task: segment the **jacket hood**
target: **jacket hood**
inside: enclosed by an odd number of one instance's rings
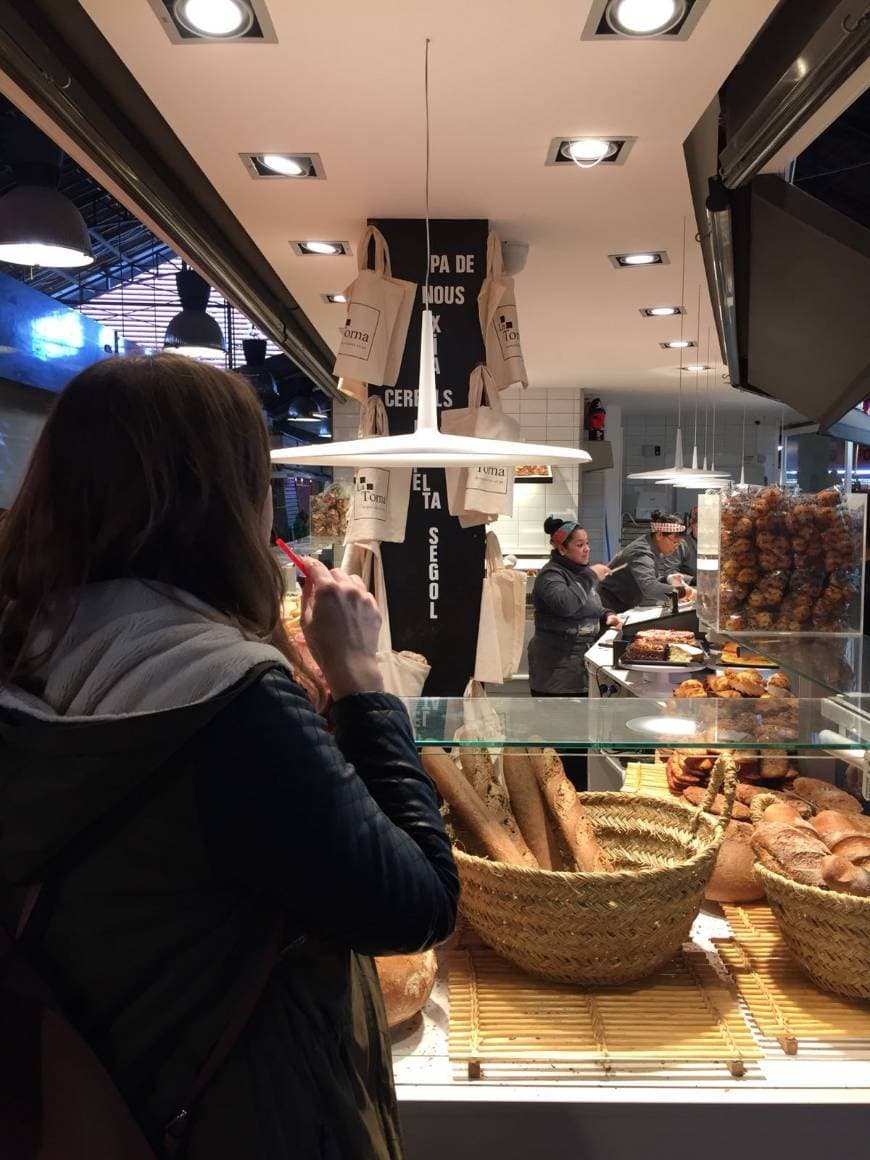
[[[0,866],[9,881],[29,880],[77,834],[130,793],[183,746],[220,709],[230,691],[253,669],[288,663],[274,647],[249,639],[196,598],[165,586],[124,579],[85,588],[71,624],[57,648],[26,689],[13,685],[0,688]]]

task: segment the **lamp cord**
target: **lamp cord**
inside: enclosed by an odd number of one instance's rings
[[[424,308],[429,310],[429,284],[431,264],[430,209],[430,102],[429,79],[429,56],[431,39],[427,37],[425,43],[424,85],[425,93],[425,147],[426,151],[425,168],[425,218],[426,240],[426,265],[424,285]]]

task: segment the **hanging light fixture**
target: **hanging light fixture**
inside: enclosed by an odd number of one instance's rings
[[[720,487],[727,481],[727,476],[699,468],[697,460],[697,390],[696,395],[696,421],[695,442],[691,467],[684,467],[681,424],[682,416],[682,391],[684,366],[680,354],[678,416],[673,467],[629,474],[626,479],[651,481],[657,484],[695,490]],[[686,220],[684,216],[683,223],[681,289],[680,304],[680,340],[673,345],[679,350],[689,344],[684,338],[686,246]],[[698,310],[700,315],[700,288]]]
[[[165,332],[163,344],[164,350],[196,358],[211,358],[226,351],[226,343],[219,324],[206,311],[210,294],[210,286],[198,273],[185,265],[176,275],[176,283],[182,310],[170,322]]]
[[[241,341],[246,363],[237,368],[237,372],[247,379],[257,395],[261,405],[268,415],[273,415],[281,408],[282,404],[280,393],[274,376],[266,365],[267,342],[264,338],[250,337]]]
[[[272,461],[292,464],[354,467],[369,466],[469,467],[474,466],[520,466],[533,462],[563,465],[577,465],[591,461],[591,456],[582,450],[502,440],[443,434],[438,427],[434,350],[433,317],[429,309],[423,309],[422,318],[417,422],[415,432],[407,435],[379,436],[315,446],[275,450],[271,454]],[[429,176],[430,172],[429,135],[430,122],[428,69],[430,41],[427,37],[425,52],[426,164],[425,193],[427,254],[424,302],[428,302],[429,254]]]
[[[0,259],[17,265],[56,268],[75,268],[90,265],[94,261],[88,229],[78,208],[58,190],[63,154],[55,144],[17,112],[0,118],[2,129],[2,150],[18,184],[0,199]]]

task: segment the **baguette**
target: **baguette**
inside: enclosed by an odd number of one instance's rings
[[[853,865],[847,860],[836,855],[830,855],[822,863],[821,872],[825,885],[833,891],[851,894],[862,897],[870,897],[870,869]]]
[[[422,765],[434,782],[441,796],[455,814],[457,819],[469,832],[487,856],[496,861],[514,865],[524,865],[523,856],[504,828],[494,818],[448,754],[442,749],[424,749],[422,753]]]
[[[528,754],[521,751],[505,751],[503,759],[504,774],[511,807],[522,835],[540,867],[549,870],[561,869],[561,861],[555,836],[548,818],[543,797]]]
[[[502,825],[519,851],[524,862],[529,866],[537,868],[540,864],[527,843],[512,811],[506,787],[501,782],[488,752],[481,749],[460,749],[460,763],[466,776],[495,820]]]
[[[582,871],[609,871],[614,868],[601,850],[595,837],[593,828],[579,801],[576,790],[566,776],[561,762],[554,750],[548,748],[542,752],[530,751],[529,756],[535,775],[551,817],[565,841],[578,869]]]
[[[782,868],[784,874],[795,881],[822,888],[826,885],[822,876],[821,864],[830,854],[828,848],[814,832],[778,821],[765,821],[757,826],[752,838],[753,849],[758,853],[763,850],[770,854]]]
[[[860,815],[862,811],[860,803],[850,794],[823,780],[807,777],[796,777],[792,785],[793,791],[820,811],[834,810],[846,814],[855,814]]]

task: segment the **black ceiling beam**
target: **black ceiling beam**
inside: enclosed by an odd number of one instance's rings
[[[332,353],[259,250],[82,6],[65,0],[0,0],[0,68],[90,159],[143,213],[156,223],[179,252],[198,267],[209,282],[279,346],[319,386],[341,399],[331,368]]]
[[[725,141],[719,160],[719,174],[725,187],[733,190],[748,183],[828,100],[866,60],[870,49],[870,10],[866,0],[783,0],[730,76],[722,93]]]

